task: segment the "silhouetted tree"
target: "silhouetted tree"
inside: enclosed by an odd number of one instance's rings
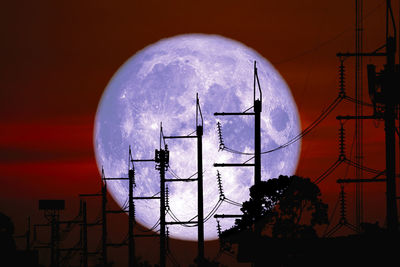
[[[329,207],[321,200],[321,193],[317,185],[311,182],[310,179],[297,176],[282,176],[262,182],[250,188],[250,199],[243,203],[241,210],[243,213],[243,218],[235,220],[235,226],[222,233],[222,239],[231,243],[236,243],[244,235],[254,235],[258,236],[265,235],[275,238],[310,238],[317,237],[314,226],[328,223],[327,208]]]

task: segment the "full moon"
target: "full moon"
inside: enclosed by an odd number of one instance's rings
[[[221,202],[215,214],[241,214],[239,204],[249,199],[249,189],[254,182],[254,167],[214,167],[213,163],[252,163],[254,150],[254,116],[214,116],[214,112],[252,112],[253,100],[254,64],[256,60],[262,95],[261,131],[261,151],[267,151],[283,145],[300,133],[300,126],[297,108],[287,84],[272,64],[255,51],[241,43],[218,35],[187,34],[161,40],[139,51],[125,62],[114,75],[105,90],[99,103],[95,120],[94,143],[96,158],[99,170],[103,165],[106,177],[128,177],[129,145],[134,159],[155,159],[155,150],[160,148],[160,122],[165,136],[193,134],[196,129],[196,92],[198,94],[204,122],[203,147],[203,173],[205,232],[205,240],[218,239],[217,222],[212,215],[220,197],[216,170],[220,172],[223,194],[229,200]],[[168,202],[171,212],[166,215],[166,221],[197,221],[197,182],[168,182]],[[166,173],[166,179],[196,177],[197,167],[197,139],[166,139],[170,153],[169,169]],[[292,175],[296,170],[300,149],[300,141],[286,147],[261,156],[263,180],[285,175]],[[154,162],[135,162],[136,169],[134,196],[160,196],[160,178]],[[154,231],[159,231],[160,200],[135,200],[136,221]],[[121,208],[126,207],[128,195],[128,182],[124,180],[107,181],[108,190]],[[171,238],[197,241],[197,225],[168,225]],[[221,124],[223,142],[225,146],[242,153],[234,153],[220,149],[220,141],[217,129],[217,121]],[[222,231],[234,225],[234,219],[220,219]]]

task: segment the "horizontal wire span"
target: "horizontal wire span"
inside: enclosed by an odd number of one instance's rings
[[[284,144],[269,150],[261,152],[260,154],[267,154],[284,148],[296,142],[305,136],[309,133],[325,119],[336,107],[344,98],[345,97],[339,96],[328,106],[328,108],[319,115],[315,121],[314,121],[305,129],[299,134]],[[221,149],[231,153],[239,154],[244,155],[254,155],[254,153],[244,152],[239,151],[228,147],[224,145]]]

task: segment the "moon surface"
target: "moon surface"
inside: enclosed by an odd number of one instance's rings
[[[254,152],[254,116],[214,116],[214,112],[252,112],[253,94],[254,61],[257,62],[258,74],[262,91],[261,135],[262,151],[273,149],[287,142],[300,133],[300,127],[298,111],[288,86],[275,68],[257,52],[241,43],[218,35],[188,34],[160,40],[138,52],[124,63],[111,79],[104,92],[99,104],[95,120],[94,143],[96,158],[99,170],[103,165],[106,177],[128,177],[128,149],[131,144],[133,159],[155,159],[155,150],[160,148],[160,121],[165,136],[192,134],[196,129],[196,93],[198,93],[204,121],[203,150],[203,159],[204,217],[209,218],[205,223],[205,240],[218,239],[217,224],[213,216],[208,216],[218,202],[220,195],[217,179],[217,170],[220,172],[224,196],[233,201],[223,201],[215,214],[241,214],[240,209],[235,203],[241,203],[249,198],[249,188],[254,182],[253,167],[233,167],[215,168],[212,163],[242,163],[250,159],[249,163],[253,162],[251,155],[232,153],[225,150],[219,152],[219,141],[216,124],[218,120],[222,127],[223,141],[226,147],[250,154]],[[166,179],[196,177],[197,167],[197,139],[167,139],[170,156],[170,167],[166,174]],[[197,182],[168,182],[168,201],[170,210],[177,220],[182,221],[197,220]],[[296,171],[301,143],[297,142],[287,147],[262,156],[262,179],[265,180],[283,175],[291,175]],[[136,177],[135,196],[154,196],[160,193],[160,178],[154,162],[135,162]],[[159,231],[159,200],[135,200],[136,220],[144,226],[155,231]],[[168,225],[170,237],[177,239],[197,241],[197,225]],[[126,207],[128,195],[128,181],[107,181],[108,190],[121,207]],[[234,219],[219,219],[223,231],[234,224]],[[169,212],[166,216],[167,221],[174,221]]]

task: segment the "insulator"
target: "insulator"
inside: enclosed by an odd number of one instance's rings
[[[220,197],[221,200],[225,198],[223,191],[221,176],[218,170],[217,171],[217,180],[218,186]]]
[[[345,157],[345,130],[343,126],[343,124],[341,124],[341,127],[339,129],[339,157],[342,159],[346,158]]]
[[[217,228],[218,236],[220,237],[222,232],[221,229],[220,223],[218,219],[217,221]]]
[[[224,150],[225,148],[224,142],[223,141],[222,130],[220,122],[217,122],[217,128],[219,139],[219,150]]]
[[[343,63],[343,60],[341,60],[341,63],[339,67],[339,96],[344,97],[345,95],[345,67]]]
[[[165,195],[165,204],[167,211],[169,208],[169,190],[168,186],[166,186]]]
[[[341,204],[341,219],[342,221],[346,221],[346,195],[344,191],[344,186],[341,186],[340,200]]]

